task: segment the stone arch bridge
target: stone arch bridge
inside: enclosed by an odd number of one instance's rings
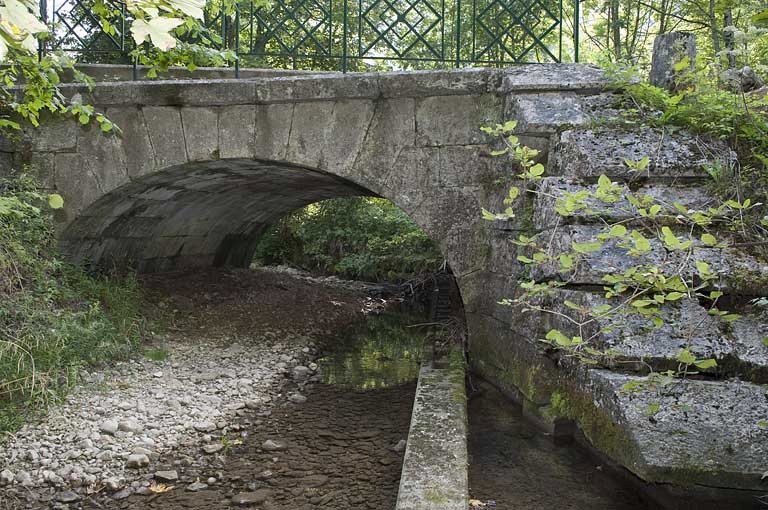
[[[131,267],[141,271],[161,271],[205,265],[249,265],[258,237],[281,216],[314,201],[348,195],[379,195],[401,207],[440,245],[457,278],[467,314],[474,369],[518,396],[529,413],[556,434],[571,432],[574,424],[595,447],[647,481],[686,485],[702,490],[718,486],[763,491],[759,475],[768,468],[768,429],[758,424],[768,419],[768,347],[762,346],[767,314],[755,311],[728,328],[711,317],[697,301],[682,302],[671,325],[655,332],[629,326],[601,340],[628,358],[641,357],[654,366],[667,367],[681,347],[719,359],[721,368],[702,379],[681,381],[666,393],[625,393],[620,387],[635,377],[631,367],[593,369],[570,358],[553,357],[538,340],[553,323],[542,314],[520,314],[496,302],[514,295],[524,272],[511,238],[533,230],[551,236],[553,249],[568,247],[590,233],[590,219],[581,217],[560,225],[552,212],[558,192],[591,187],[601,173],[694,208],[711,202],[701,185],[714,155],[692,137],[646,129],[630,131],[620,127],[621,116],[597,69],[575,65],[540,65],[497,70],[480,69],[372,74],[303,74],[244,79],[98,83],[92,91],[71,87],[65,92],[104,111],[123,131],[118,137],[72,121],[49,123],[15,143],[3,142],[0,158],[4,168],[29,163],[39,168],[48,187],[64,195],[66,206],[57,216],[62,248],[73,261],[98,267]],[[510,172],[506,161],[488,156],[488,139],[478,127],[516,118],[522,142],[539,150],[549,176],[539,184],[540,195],[523,198],[514,221],[482,221],[479,208],[501,209],[505,189],[496,182]],[[740,251],[717,251],[708,255],[730,294],[754,296],[768,294],[767,265]],[[607,251],[594,254],[580,267],[568,290],[553,299],[555,309],[567,298],[589,300],[605,272],[627,265]],[[622,161],[651,156],[651,170],[639,181]],[[647,408],[658,401],[662,409],[650,420]],[[538,280],[558,279],[556,272],[544,269]]]

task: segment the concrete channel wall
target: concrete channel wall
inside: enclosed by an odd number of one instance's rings
[[[430,363],[424,363],[421,368],[414,403],[409,434],[402,472],[396,510],[466,510],[468,503],[468,470],[466,397],[463,367],[433,368]]]

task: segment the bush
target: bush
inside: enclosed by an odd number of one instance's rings
[[[436,270],[442,262],[442,256],[433,242],[409,217],[393,204],[386,199],[363,197],[334,199],[312,204],[280,220],[273,230],[263,237],[256,250],[256,259],[266,264],[280,263],[294,265],[308,270],[336,274],[342,277],[374,281],[397,281],[407,279],[420,272]]]
[[[76,379],[80,368],[129,355],[137,347],[140,336],[140,311],[138,286],[132,278],[91,278],[81,270],[64,262],[56,249],[52,224],[45,197],[37,191],[33,180],[27,176],[18,176],[10,180],[0,181],[0,313],[0,431],[12,430],[31,411],[59,397]]]

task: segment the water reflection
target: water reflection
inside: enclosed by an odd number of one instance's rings
[[[422,327],[407,327],[418,322],[415,317],[397,313],[384,313],[379,315],[369,315],[367,319],[327,345],[326,350],[330,352],[317,361],[321,367],[322,381],[327,384],[339,385],[361,389],[370,389],[394,386],[417,379],[425,333]]]

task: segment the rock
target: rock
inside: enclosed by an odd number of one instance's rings
[[[121,488],[123,484],[117,479],[115,478],[108,478],[104,480],[103,481],[103,482],[106,488],[112,491],[115,491]]]
[[[149,457],[145,454],[135,454],[135,453],[128,456],[126,463],[126,468],[132,468],[136,469],[148,466],[150,462]]]
[[[128,488],[126,488],[117,492],[112,495],[112,498],[116,500],[120,500],[128,498],[132,493],[132,489]]]
[[[394,451],[399,453],[401,452],[405,449],[407,445],[407,441],[401,439],[398,443],[391,448]]]
[[[197,481],[190,484],[185,489],[190,491],[195,492],[206,489],[209,486],[205,483],[201,482]]]
[[[74,491],[68,490],[60,493],[56,496],[57,501],[64,503],[71,503],[80,500],[80,495]]]
[[[272,495],[272,491],[268,489],[260,489],[252,492],[244,492],[238,494],[232,498],[232,504],[240,506],[259,505],[263,503]]]
[[[302,404],[302,403],[306,402],[307,398],[303,395],[299,393],[291,393],[293,394],[289,395],[288,400],[296,404]]]
[[[216,430],[217,428],[215,423],[210,421],[205,421],[201,422],[193,423],[193,428],[199,432],[211,432]]]
[[[125,432],[132,433],[137,433],[142,431],[143,427],[139,423],[131,419],[123,420],[118,423],[118,430]]]
[[[165,482],[172,482],[178,480],[179,476],[176,470],[164,470],[155,472],[154,477],[156,479]]]
[[[213,444],[209,444],[202,447],[203,451],[207,454],[214,454],[224,449],[224,445],[220,443],[215,443]]]
[[[32,480],[31,476],[28,472],[24,471],[19,471],[15,476],[15,481],[21,485],[28,486],[32,484]]]
[[[305,477],[301,479],[301,485],[305,487],[315,488],[320,487],[328,483],[329,477],[325,475],[317,474]]]
[[[156,371],[152,373],[152,376],[156,378],[162,378],[163,376],[163,372],[161,371]]]
[[[100,452],[96,455],[96,459],[102,462],[107,462],[113,459],[113,453],[110,451],[105,451],[107,450]]]
[[[292,375],[293,379],[297,382],[303,382],[309,377],[310,371],[309,367],[299,365],[294,367],[292,371]]]
[[[210,477],[207,479],[207,483],[210,485],[212,485],[216,483],[217,481],[215,477]]]
[[[690,72],[690,68],[695,68],[696,52],[696,40],[694,34],[681,32],[669,32],[657,36],[653,43],[652,64],[649,80],[652,85],[674,91],[683,89],[686,84],[681,82],[685,76],[685,72]],[[687,58],[690,64],[683,69],[677,70],[676,65]]]
[[[284,443],[276,441],[270,439],[263,442],[261,448],[266,451],[276,451],[285,449],[286,445]]]
[[[103,422],[99,425],[100,431],[107,434],[114,435],[118,430],[118,425],[117,421],[111,420],[107,420]]]
[[[0,471],[0,484],[6,485],[12,483],[15,479],[15,474],[9,470],[7,469],[3,469],[5,470]]]
[[[740,69],[728,69],[721,74],[721,78],[727,87],[737,93],[744,92],[750,92],[762,88],[765,84],[761,77],[756,74],[752,68],[747,65]]]

